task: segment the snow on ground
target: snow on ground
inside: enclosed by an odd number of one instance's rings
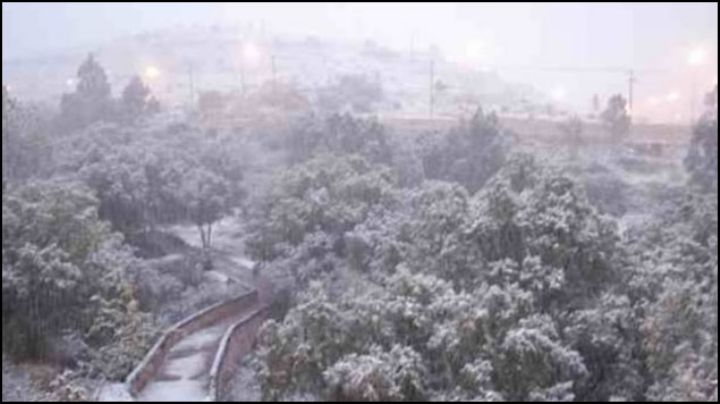
[[[175,381],[169,381],[149,384],[143,391],[137,401],[159,401],[166,402],[189,401],[205,401],[206,395],[206,391],[203,385],[203,381],[197,380],[188,380],[182,379]]]
[[[129,392],[125,383],[110,383],[102,386],[97,396],[95,401],[101,401],[105,402],[109,401],[116,402],[123,402],[134,401],[132,397]]]
[[[32,382],[30,375],[22,367],[14,365],[3,354],[2,363],[2,401],[48,401],[48,397],[44,393],[40,392]]]
[[[241,361],[233,378],[231,384],[231,389],[227,397],[228,401],[262,401],[262,394],[259,382],[255,371],[251,366],[247,357]]]
[[[243,311],[211,327],[202,329],[185,337],[169,350],[163,364],[153,379],[141,392],[137,401],[202,401],[206,399],[208,394],[209,373],[221,339],[227,329],[245,315],[248,311]]]
[[[244,244],[240,233],[243,227],[242,222],[233,214],[220,220],[213,225],[212,251],[214,268],[204,274],[205,278],[220,285],[227,285],[234,282],[246,285],[249,290],[252,282],[252,269],[255,263],[244,255]],[[189,245],[196,248],[201,248],[201,240],[197,228],[192,225],[175,225],[165,229],[180,238]]]

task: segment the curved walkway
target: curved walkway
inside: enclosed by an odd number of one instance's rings
[[[216,258],[224,263],[216,272],[243,284],[252,278],[252,292],[209,307],[196,313],[166,330],[144,359],[128,377],[127,382],[104,386],[97,395],[99,401],[212,401],[222,395],[228,375],[233,372],[238,358],[247,353],[252,347],[257,329],[263,320],[273,292],[273,284],[262,276],[255,277],[251,275],[254,263],[235,251],[232,247],[236,242],[230,234],[233,224],[219,226],[217,243],[221,248],[216,251]],[[174,232],[189,244],[194,245],[196,236],[191,230],[177,227]]]
[[[216,324],[199,330],[186,336],[174,345],[167,353],[162,365],[136,398],[136,401],[204,401],[209,395],[210,371],[221,340],[227,329],[258,307],[256,305],[231,316],[221,320]]]

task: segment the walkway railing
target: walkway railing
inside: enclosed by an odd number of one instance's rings
[[[252,348],[254,344],[257,331],[267,317],[269,310],[268,306],[265,306],[247,316],[230,327],[226,332],[222,339],[211,368],[209,380],[208,395],[208,401],[220,401],[228,391],[227,384],[235,373],[235,369],[241,357],[247,354]]]
[[[217,322],[253,305],[258,304],[258,292],[254,290],[231,300],[215,304],[188,317],[167,329],[136,368],[130,373],[125,382],[128,390],[133,397],[137,397],[139,393],[155,375],[162,365],[169,350],[185,336]]]

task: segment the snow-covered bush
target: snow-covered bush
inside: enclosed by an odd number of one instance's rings
[[[122,243],[119,235],[112,233],[107,223],[99,220],[96,200],[87,188],[77,185],[47,182],[32,184],[3,193],[3,348],[20,357],[38,357],[49,352],[48,341],[66,331],[79,332],[90,347],[98,353],[105,349],[116,349],[114,362],[104,360],[94,364],[112,367],[122,360],[131,362],[118,372],[99,369],[109,377],[121,378],[138,358],[137,351],[145,348],[152,333],[146,314],[139,311],[130,281],[129,270],[136,260],[129,248]]]
[[[304,283],[324,267],[332,270],[334,258],[343,257],[346,253],[345,235],[375,210],[392,205],[394,198],[391,191],[396,179],[388,169],[374,166],[357,156],[338,157],[324,155],[285,172],[278,177],[273,191],[261,205],[250,226],[251,235],[247,243],[250,254],[256,259],[275,260],[284,259],[288,264],[288,269],[298,281]]]
[[[424,171],[428,179],[434,179],[457,182],[463,185],[472,194],[482,187],[487,180],[501,167],[505,159],[506,149],[504,130],[499,124],[497,116],[492,113],[487,115],[479,107],[474,116],[467,122],[462,122],[459,126],[452,129],[439,140],[440,145],[432,144],[425,145],[425,151],[422,155]]]
[[[693,134],[687,156],[685,158],[684,163],[691,175],[691,182],[703,190],[717,191],[718,173],[718,130],[717,111],[715,111],[715,115],[707,114],[693,127]]]
[[[629,272],[626,277],[627,293],[638,315],[638,326],[630,330],[637,334],[647,373],[646,382],[649,386],[644,397],[656,400],[712,400],[717,398],[717,286],[718,282],[717,251],[718,220],[717,195],[714,191],[699,193],[694,189],[687,189],[685,194],[666,202],[654,217],[643,226],[628,233],[627,238],[629,249]]]
[[[333,401],[384,401],[421,400],[425,398],[425,386],[426,370],[419,355],[410,348],[394,345],[389,352],[384,352],[378,345],[371,348],[369,354],[364,355],[350,354],[342,358],[323,373],[327,386],[326,399]]]
[[[290,155],[292,162],[302,162],[324,153],[341,154],[358,154],[373,163],[389,164],[393,157],[393,150],[390,146],[388,138],[387,129],[374,118],[360,118],[348,113],[340,114],[336,113],[323,118],[313,115],[309,115],[297,120],[289,135],[289,141]]]

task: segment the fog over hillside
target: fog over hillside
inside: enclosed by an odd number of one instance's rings
[[[49,74],[68,75],[71,64],[59,70],[34,69],[27,71],[6,62],[30,60],[39,63],[69,58],[76,62],[89,49],[101,49],[120,38],[146,33],[182,37],[181,32],[196,29],[193,39],[198,39],[197,30],[213,27],[226,27],[236,41],[261,36],[270,41],[280,36],[297,40],[311,35],[325,41],[360,43],[371,41],[404,56],[435,50],[446,62],[467,69],[495,72],[504,81],[532,86],[552,101],[579,113],[590,112],[594,93],[604,99],[617,92],[627,92],[628,70],[635,69],[635,111],[645,119],[657,122],[686,122],[690,113],[691,77],[699,87],[711,87],[717,79],[717,5],[712,3],[648,5],[638,4],[619,5],[495,4],[453,4],[427,3],[408,8],[400,4],[389,4],[378,7],[367,4],[272,4],[254,3],[239,5],[230,3],[189,5],[177,4],[169,14],[161,4],[97,4],[83,5],[66,3],[49,6],[37,4],[3,6],[3,82],[10,85],[21,73],[37,77]],[[695,47],[705,48],[707,63],[689,71],[684,64],[687,54]],[[238,50],[212,43],[212,36],[202,36],[206,46],[223,49],[222,58],[237,57]],[[179,58],[202,56],[179,44],[172,50]],[[329,69],[344,68],[351,63],[342,53],[331,56],[343,60],[330,64]],[[385,63],[384,68],[404,72],[407,64]],[[664,100],[676,93],[683,102],[677,106]],[[21,78],[17,86],[38,86],[36,79],[30,78],[30,84]],[[282,66],[279,60],[279,72],[288,72],[301,67]],[[40,89],[28,88],[29,96],[44,94]],[[123,65],[116,74],[130,74]],[[134,58],[133,65],[148,63]],[[428,71],[428,66],[416,65],[417,69]],[[146,57],[155,58],[160,56],[150,52]],[[696,91],[694,95],[699,99],[703,95]]]

